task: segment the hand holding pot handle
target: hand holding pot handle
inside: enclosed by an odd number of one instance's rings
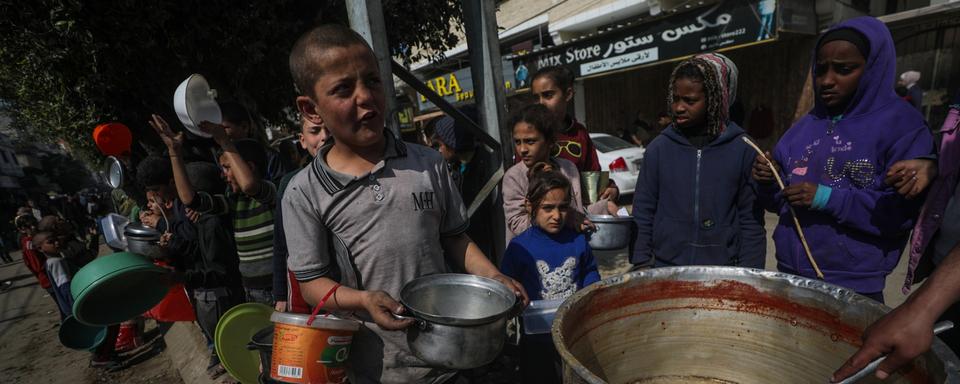
[[[377,325],[386,330],[402,330],[412,325],[415,320],[408,318],[399,318],[395,316],[404,313],[403,306],[383,291],[364,291],[361,300],[362,307],[366,310]]]
[[[517,296],[522,305],[521,309],[526,308],[530,301],[528,296],[522,284],[511,278],[501,273],[491,277],[493,279],[503,284],[508,288],[514,292]]]

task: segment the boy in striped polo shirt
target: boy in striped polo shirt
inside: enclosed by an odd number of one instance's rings
[[[248,301],[261,303],[274,307],[274,302],[272,294],[273,276],[273,254],[274,212],[276,205],[276,188],[272,183],[263,178],[267,163],[267,155],[259,143],[251,139],[242,139],[231,143],[237,151],[231,151],[229,138],[221,143],[222,149],[219,156],[219,161],[229,187],[226,194],[233,216],[232,220],[243,285],[246,292]]]
[[[223,125],[203,121],[199,128],[210,134],[221,149],[218,155],[218,160],[228,187],[225,195],[213,195],[200,191],[195,191],[185,175],[176,173],[185,171],[183,167],[174,166],[178,196],[187,208],[199,213],[222,214],[228,212],[233,216],[231,222],[239,260],[239,270],[247,301],[260,303],[273,307],[272,287],[273,281],[273,231],[274,219],[273,212],[276,206],[276,187],[263,178],[267,162],[267,156],[261,144],[251,139],[243,139],[232,141],[226,133]],[[171,155],[172,163],[177,164],[177,155]],[[172,136],[173,132],[159,131],[163,135]]]

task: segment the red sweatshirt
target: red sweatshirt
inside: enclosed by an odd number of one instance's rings
[[[20,240],[23,262],[36,277],[42,288],[47,289],[51,288],[50,282],[47,276],[45,264],[45,257],[40,253],[35,251],[32,241],[32,236],[21,236]]]
[[[574,163],[579,171],[600,171],[601,167],[592,141],[584,125],[572,118],[570,125],[564,130],[557,132],[556,139],[556,148],[554,154],[558,157],[566,159]],[[557,148],[560,154],[556,153]]]

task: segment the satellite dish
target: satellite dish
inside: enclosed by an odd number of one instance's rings
[[[124,172],[122,163],[116,157],[110,156],[108,159],[108,167],[106,173],[107,184],[115,189],[119,188],[123,185],[124,179]]]

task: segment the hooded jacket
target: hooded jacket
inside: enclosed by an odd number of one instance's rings
[[[814,108],[783,135],[774,152],[775,159],[782,169],[786,185],[809,182],[830,188],[829,198],[817,209],[797,208],[796,212],[812,254],[827,281],[867,294],[883,292],[885,278],[896,266],[921,202],[906,200],[883,182],[885,172],[897,161],[927,155],[932,151],[932,138],[920,114],[895,94],[895,49],[890,32],[883,23],[873,17],[859,17],[837,24],[832,29],[851,28],[865,36],[869,43],[869,52],[858,89],[841,116],[830,116],[820,97],[816,97]],[[761,200],[767,209],[781,216],[774,233],[778,266],[781,271],[809,277],[815,277],[792,221],[788,208],[775,183],[761,186]]]
[[[638,231],[631,262],[636,265],[644,265],[654,258],[656,266],[703,265],[729,265],[764,269],[766,245],[762,208],[756,202],[756,191],[750,173],[755,153],[740,138],[745,132],[733,122],[728,122],[719,137],[700,149],[696,148],[672,125],[654,140],[646,150],[633,201],[633,214]]]

